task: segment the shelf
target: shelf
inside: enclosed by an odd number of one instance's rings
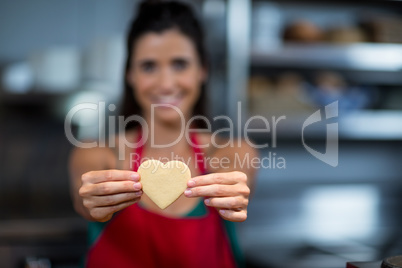
[[[341,45],[314,44],[310,45],[288,44],[277,50],[269,52],[257,51],[255,50],[251,52],[250,59],[252,66],[269,67],[316,68],[335,69],[355,71],[402,72],[402,45],[396,44],[381,44],[361,43],[363,44]]]
[[[339,118],[340,136],[351,139],[365,139],[396,140],[402,140],[402,111],[360,111],[352,113],[347,116]]]
[[[341,115],[328,123],[338,123],[338,128],[339,138],[343,140],[377,140],[381,141],[392,140],[402,140],[402,111],[366,110],[364,111],[356,111]],[[292,116],[286,116],[286,119],[282,120],[277,124],[276,132],[277,138],[300,139],[302,134],[303,124],[311,114],[300,114]],[[320,121],[306,127],[304,133],[306,138],[321,139],[325,139],[327,136],[325,121]],[[262,129],[266,127],[261,120],[253,120],[249,125],[248,129]],[[254,134],[256,140],[263,140],[273,133],[262,133]],[[270,124],[271,119],[267,116]]]

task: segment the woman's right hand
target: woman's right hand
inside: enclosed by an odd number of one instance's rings
[[[85,173],[81,176],[82,184],[79,190],[79,194],[82,198],[84,207],[88,209],[89,213],[94,220],[102,222],[110,220],[115,212],[119,211],[139,201],[142,194],[142,186],[140,182],[140,177],[138,173],[132,171],[116,170],[102,170],[98,171],[92,171]]]

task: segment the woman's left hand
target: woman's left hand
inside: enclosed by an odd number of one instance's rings
[[[214,173],[195,177],[189,180],[187,184],[188,188],[185,192],[185,197],[206,197],[204,203],[208,206],[217,208],[221,216],[225,219],[230,221],[239,222],[245,221],[247,218],[247,208],[249,200],[250,190],[247,184],[247,176],[244,172],[234,171],[233,172],[223,173]]]

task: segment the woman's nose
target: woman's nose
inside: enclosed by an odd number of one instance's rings
[[[169,90],[174,89],[175,79],[174,75],[170,70],[166,69],[160,72],[159,79],[159,85],[160,89],[165,90]]]

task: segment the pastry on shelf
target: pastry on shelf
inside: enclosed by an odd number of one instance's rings
[[[285,42],[304,43],[312,43],[321,42],[323,39],[323,31],[317,26],[311,22],[307,20],[297,20],[286,26],[283,32],[283,39]]]

